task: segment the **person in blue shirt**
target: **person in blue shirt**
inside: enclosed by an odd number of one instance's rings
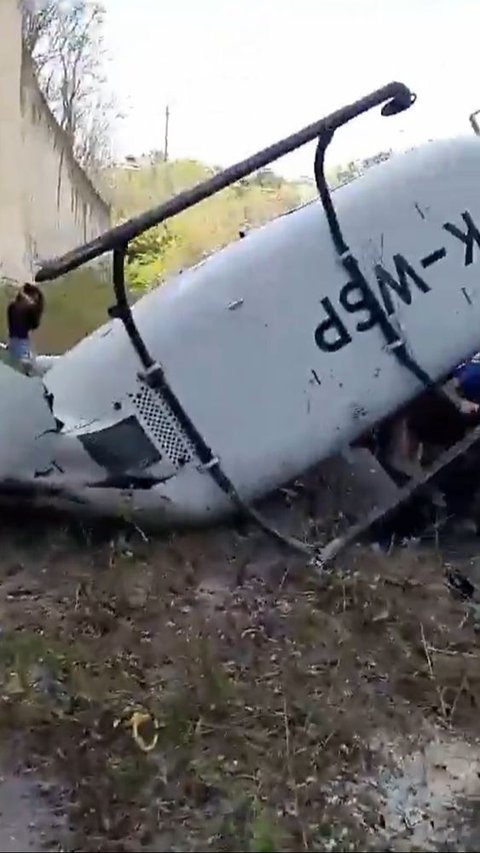
[[[443,386],[443,396],[430,391],[422,394],[402,411],[385,420],[378,430],[380,460],[397,484],[402,486],[412,478],[421,477],[424,471],[424,449],[427,444],[439,448],[445,448],[459,441],[463,436],[469,425],[477,424],[480,413],[480,352],[457,367],[449,379]]]
[[[454,384],[465,399],[478,406],[480,405],[480,353],[476,353],[473,357],[459,365],[453,375]]]

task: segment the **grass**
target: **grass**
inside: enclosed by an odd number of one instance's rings
[[[42,285],[46,300],[46,309],[41,327],[34,336],[36,350],[43,353],[60,354],[97,328],[108,320],[107,312],[114,300],[108,265],[94,267],[90,265],[66,275],[55,281]],[[10,296],[9,287],[1,287],[0,292],[0,340],[6,340],[6,309]]]
[[[254,801],[253,810],[253,818],[251,826],[251,837],[249,847],[250,853],[273,853],[278,849],[282,842],[279,831],[277,822],[273,814],[258,801]]]
[[[472,736],[478,730],[476,704],[480,686],[478,638],[462,604],[454,602],[442,583],[442,559],[435,553],[398,552],[392,560],[360,549],[349,555],[348,572],[319,581],[301,563],[279,582],[243,572],[238,586],[236,565],[245,561],[232,531],[225,553],[225,532],[186,534],[161,542],[130,539],[128,558],[122,545],[112,546],[112,532],[82,542],[68,531],[53,526],[37,543],[24,541],[5,525],[0,535],[2,546],[0,600],[4,631],[0,638],[0,680],[3,684],[0,726],[22,731],[28,760],[63,783],[71,793],[70,820],[75,833],[70,848],[88,851],[149,849],[235,851],[375,849],[379,812],[369,808],[367,795],[359,817],[345,793],[348,781],[360,779],[377,760],[371,741],[379,731],[419,737],[427,722]],[[158,738],[154,751],[144,753],[132,736],[131,717],[136,710],[151,715]],[[206,593],[215,555],[225,561],[212,592]],[[13,672],[19,678],[9,691]]]

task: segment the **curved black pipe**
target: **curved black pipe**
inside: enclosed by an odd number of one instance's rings
[[[356,117],[385,102],[384,114],[394,114],[406,109],[414,102],[415,97],[403,83],[393,82],[368,95],[268,147],[215,175],[211,178],[173,197],[162,204],[109,230],[99,237],[77,248],[58,258],[43,262],[35,277],[36,282],[52,280],[109,251],[120,248],[146,230],[183,211],[294,150],[315,139],[325,130],[334,130]]]
[[[416,97],[401,83],[392,83],[385,87],[268,148],[215,176],[209,180],[171,199],[164,204],[115,228],[98,238],[58,259],[45,264],[37,273],[36,280],[43,281],[57,277],[108,251],[113,250],[113,279],[116,302],[108,314],[121,320],[144,369],[143,379],[150,387],[159,389],[194,447],[199,460],[206,467],[217,484],[236,506],[254,521],[259,527],[282,543],[306,555],[311,554],[312,548],[299,540],[288,537],[275,529],[254,509],[244,501],[184,409],[165,377],[162,367],[154,361],[136,325],[127,299],[124,270],[126,249],[128,242],[149,228],[186,209],[320,135],[315,162],[315,171],[320,194],[339,254],[349,253],[341,259],[346,269],[355,270],[361,276],[358,265],[346,248],[324,176],[323,169],[325,149],[332,137],[335,128],[386,100],[384,114],[394,114],[409,107]],[[326,141],[322,150],[322,133]]]
[[[233,484],[223,470],[218,459],[216,458],[184,408],[166,379],[163,369],[151,356],[135,323],[127,297],[125,283],[124,266],[126,246],[113,250],[113,275],[116,304],[108,311],[111,317],[120,319],[144,369],[141,378],[150,387],[159,391],[195,449],[196,454],[202,465],[204,465],[220,488],[237,506],[255,517],[255,521],[270,533],[283,540],[283,536],[273,529],[246,505],[238,494]]]
[[[115,305],[109,309],[109,315],[113,318],[117,318],[121,320],[144,369],[147,370],[152,367],[155,363],[149,352],[134,320],[127,297],[125,282],[125,266],[126,244],[115,249],[113,253],[113,284],[116,301]]]
[[[401,339],[372,288],[360,269],[358,262],[345,241],[325,177],[324,164],[326,150],[334,135],[334,130],[328,129],[320,135],[317,146],[314,163],[314,171],[317,188],[326,216],[333,243],[341,262],[353,283],[358,283],[367,308],[375,319],[387,344],[392,346],[392,352],[400,363],[418,380],[428,389],[436,387],[436,384],[429,375],[408,352],[405,342]]]

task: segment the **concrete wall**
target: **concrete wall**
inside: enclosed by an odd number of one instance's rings
[[[0,277],[21,280],[31,278],[38,260],[60,254],[93,237],[110,226],[110,210],[74,159],[66,136],[53,117],[37,85],[30,58],[22,48],[20,7],[17,0],[0,0],[0,29],[2,46],[0,57]]]

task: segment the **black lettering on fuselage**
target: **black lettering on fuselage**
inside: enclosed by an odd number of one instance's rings
[[[382,310],[377,300],[370,290],[367,283],[360,279],[357,281],[348,281],[342,288],[339,295],[339,302],[346,312],[353,314],[360,312],[365,312],[365,319],[357,321],[356,330],[361,332],[370,330],[380,322]]]
[[[328,296],[320,300],[327,316],[315,329],[315,340],[318,347],[325,352],[337,352],[352,342],[352,335],[342,319],[340,309],[350,315],[362,313],[364,317],[358,318],[355,327],[357,332],[365,332],[376,326],[381,328],[387,343],[393,343],[397,338],[396,332],[389,319],[395,312],[393,293],[406,305],[411,305],[413,297],[412,288],[414,284],[420,293],[427,294],[431,289],[430,285],[421,277],[403,255],[397,253],[393,257],[396,275],[393,275],[380,264],[376,265],[374,269],[380,293],[378,299],[361,272],[355,259],[351,259],[353,268],[348,270],[352,277],[342,287],[338,295],[339,305],[337,310]],[[480,232],[468,211],[464,211],[461,216],[466,227],[464,232],[455,224],[447,222],[441,227],[465,246],[464,265],[469,267],[473,262],[475,244],[480,250]],[[446,257],[448,251],[442,247],[431,252],[419,261],[424,270]]]
[[[421,292],[426,293],[430,291],[430,287],[418,274],[404,257],[397,253],[393,258],[397,274],[398,281],[386,270],[379,263],[375,267],[375,272],[377,279],[383,304],[384,304],[387,315],[390,316],[394,313],[395,309],[392,297],[391,291],[395,292],[397,295],[405,304],[410,305],[412,301],[412,293],[410,288],[408,279],[415,283],[418,288]]]
[[[435,250],[426,256],[421,259],[421,264],[424,269],[426,269],[441,260],[446,257],[446,248],[442,247],[436,250]]]
[[[335,352],[341,349],[353,340],[337,312],[333,306],[331,301],[327,296],[320,301],[328,317],[328,319],[319,324],[315,331],[315,340],[318,347],[325,352]],[[333,339],[327,339],[327,331],[333,331],[334,335]]]
[[[358,268],[352,271],[352,279],[345,283],[339,292],[339,306],[347,313],[351,315],[362,313],[364,317],[358,318],[355,327],[357,332],[365,332],[376,326],[381,327],[387,343],[391,343],[396,339],[397,335],[388,318],[395,311],[391,291],[395,292],[405,304],[410,305],[412,301],[410,281],[414,283],[421,292],[426,293],[430,291],[430,287],[418,274],[407,260],[401,254],[396,254],[393,259],[395,266],[398,280],[380,265],[376,265],[375,271],[380,290],[380,300],[375,294]],[[327,316],[315,329],[315,342],[322,351],[330,353],[339,351],[352,342],[352,337],[338,310],[334,306],[329,297],[324,297],[321,302]]]
[[[443,229],[462,242],[465,246],[464,266],[468,266],[472,264],[473,260],[473,251],[475,243],[480,249],[480,233],[473,220],[469,212],[465,211],[461,216],[467,228],[466,233],[462,231],[455,224],[448,222],[444,223]]]

